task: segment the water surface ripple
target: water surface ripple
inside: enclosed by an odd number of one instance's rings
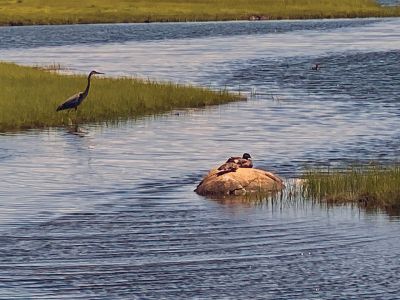
[[[400,19],[367,19],[362,20],[203,23],[197,24],[90,25],[0,28],[0,59],[26,64],[43,64],[60,63],[73,72],[86,72],[93,67],[110,75],[136,75],[240,91],[252,96],[249,101],[202,109],[178,111],[115,125],[81,125],[86,134],[79,136],[62,129],[0,134],[0,299],[394,299],[398,296],[400,239],[398,235],[400,224],[398,217],[378,213],[370,215],[351,207],[328,208],[302,201],[217,201],[198,196],[192,191],[206,171],[232,154],[251,153],[256,166],[276,172],[287,179],[298,176],[305,166],[377,161],[392,162],[399,158],[399,101]],[[317,61],[323,66],[319,72],[310,69]]]
[[[371,23],[378,22],[378,20],[364,19],[366,20],[354,22],[353,20],[332,20],[328,22],[321,22],[312,20],[308,21],[304,21],[258,22],[254,23],[244,22],[227,22],[171,23],[129,24],[108,24],[78,25],[9,27],[0,28],[2,42],[0,45],[0,49],[30,48],[34,47],[53,46],[62,46],[78,44],[86,44],[91,45],[97,43],[118,43],[130,41],[142,41],[176,39],[181,39],[241,35],[291,32],[298,30],[322,30],[358,26]]]

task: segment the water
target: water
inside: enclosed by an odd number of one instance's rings
[[[400,1],[398,0],[378,0],[377,2],[384,6],[393,6],[400,5]]]
[[[192,191],[206,171],[231,155],[249,152],[254,158],[255,166],[273,171],[286,178],[297,177],[305,166],[375,161],[394,162],[399,158],[399,84],[398,63],[400,56],[400,19],[358,20],[205,23],[191,24],[85,25],[80,26],[0,28],[0,58],[24,64],[43,64],[60,63],[71,72],[87,72],[93,68],[111,75],[134,75],[241,91],[256,94],[250,101],[197,110],[186,110],[114,125],[83,126],[87,133],[80,137],[62,129],[57,129],[0,135],[0,299],[92,299],[157,299],[164,298],[231,299],[392,299],[398,297],[398,254],[400,249],[398,217],[379,213],[368,214],[351,207],[326,208],[303,201],[262,202],[218,201],[198,196]],[[318,73],[310,69],[316,61],[323,65]]]

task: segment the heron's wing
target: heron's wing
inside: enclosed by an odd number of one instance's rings
[[[74,95],[70,97],[64,102],[57,107],[57,111],[61,110],[70,109],[77,107],[79,104],[80,99],[83,93],[81,92],[79,93]]]
[[[73,95],[67,99],[64,103],[65,103],[75,100],[79,99],[83,93],[81,92],[78,93],[74,95]]]

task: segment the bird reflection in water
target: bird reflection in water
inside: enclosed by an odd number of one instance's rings
[[[68,134],[72,134],[80,137],[84,137],[84,136],[88,135],[89,132],[80,127],[78,123],[74,123],[76,124],[70,124],[67,128],[67,132]]]

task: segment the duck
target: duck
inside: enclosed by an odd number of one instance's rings
[[[311,68],[312,70],[317,71],[321,69],[321,64],[319,63],[315,63]]]
[[[242,157],[231,157],[225,162],[228,163],[236,163],[239,167],[244,168],[252,168],[253,166],[250,154],[246,153],[244,153]]]
[[[234,172],[239,168],[251,168],[254,166],[253,165],[250,154],[246,153],[244,153],[242,157],[231,157],[223,164],[219,167],[218,166],[218,171],[217,175],[219,176],[225,174],[225,173]]]

